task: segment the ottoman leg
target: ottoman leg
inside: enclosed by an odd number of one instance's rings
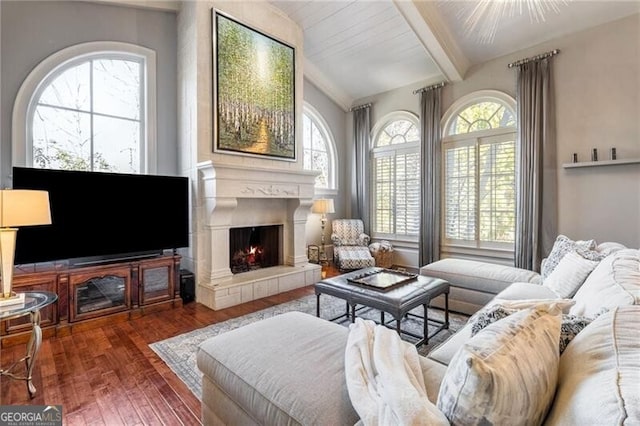
[[[424,344],[428,344],[429,337],[428,332],[428,306],[427,304],[423,304],[424,316],[423,324],[423,328]]]
[[[446,292],[445,295],[445,321],[444,328],[447,329],[449,328],[449,292]]]

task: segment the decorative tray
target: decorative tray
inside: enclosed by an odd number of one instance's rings
[[[360,285],[379,290],[390,290],[390,289],[414,280],[417,278],[417,274],[410,273],[389,269],[380,269],[378,270],[361,274],[348,279],[349,282]]]

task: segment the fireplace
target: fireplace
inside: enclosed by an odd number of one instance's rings
[[[197,227],[194,247],[197,254],[197,277],[196,300],[212,309],[217,310],[313,284],[320,280],[321,266],[308,263],[305,235],[308,217],[313,200],[315,179],[318,173],[299,169],[300,163],[277,162],[278,169],[260,166],[258,159],[243,159],[243,164],[228,164],[221,158],[214,166],[213,159],[197,164],[201,185],[197,192],[196,210],[198,214],[195,223]],[[233,254],[239,250],[232,247],[231,229],[247,228],[278,225],[278,243],[276,260],[273,266],[266,267],[261,262],[260,269],[252,270],[258,265],[242,266],[248,272],[232,273],[231,266]],[[251,235],[240,238],[243,243],[242,250],[251,239]],[[273,254],[273,249],[269,249],[264,255]]]
[[[229,265],[232,273],[236,274],[279,265],[282,264],[281,245],[282,225],[269,225],[267,226],[255,226],[229,229],[230,260]]]

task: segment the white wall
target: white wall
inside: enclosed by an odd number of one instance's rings
[[[443,114],[458,98],[475,91],[485,89],[499,90],[515,97],[516,70],[507,67],[508,63],[557,48],[562,51],[554,60],[554,77],[556,97],[559,232],[575,239],[594,238],[598,241],[617,241],[631,247],[640,247],[640,164],[576,169],[563,169],[562,163],[570,162],[572,152],[577,152],[581,161],[588,161],[591,148],[597,148],[601,159],[607,158],[609,148],[616,146],[619,158],[640,158],[640,14],[630,17],[530,48],[471,68],[462,82],[447,85],[443,90]],[[425,81],[359,100],[355,104],[372,103],[372,126],[384,115],[395,110],[406,110],[418,114],[419,98],[412,90],[437,82]],[[349,135],[353,132],[350,113],[346,129]],[[407,260],[412,258],[409,252]]]

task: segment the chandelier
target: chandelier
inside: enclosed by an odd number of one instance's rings
[[[472,1],[446,0],[461,5],[457,18],[463,21],[464,32],[466,36],[472,36],[477,37],[479,42],[484,44],[488,44],[493,42],[500,21],[505,18],[511,18],[517,15],[521,15],[527,10],[530,17],[531,22],[540,23],[545,21],[545,14],[550,12],[559,13],[561,5],[566,5],[569,0],[484,0]]]

